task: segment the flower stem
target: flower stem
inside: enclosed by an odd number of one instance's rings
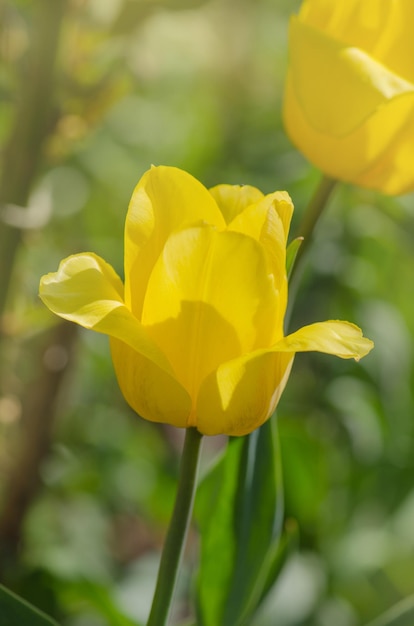
[[[198,467],[201,448],[202,435],[194,428],[188,428],[186,432],[184,446],[180,466],[177,492],[174,509],[165,542],[160,564],[155,592],[147,626],[164,626],[167,622],[180,564],[186,536],[190,521],[195,492]]]
[[[304,238],[297,254],[295,263],[292,269],[291,279],[297,270],[301,260],[311,244],[313,232],[319,219],[327,205],[329,199],[334,188],[338,180],[323,176],[320,181],[304,213],[298,229],[298,235]]]
[[[312,236],[317,223],[327,205],[332,192],[338,181],[325,176],[323,176],[320,181],[303,215],[298,228],[297,236],[304,237],[296,255],[295,261],[291,269],[289,279],[289,291],[291,295],[289,299],[288,309],[285,318],[285,325],[287,330],[289,325],[294,301],[299,279],[301,272],[298,271],[301,267],[305,255],[312,242]]]

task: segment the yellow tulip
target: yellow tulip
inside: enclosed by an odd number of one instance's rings
[[[220,185],[209,191],[188,173],[172,167],[153,167],[143,176],[135,189],[130,203],[125,225],[125,286],[110,265],[93,253],[76,254],[62,261],[57,272],[42,277],[39,294],[49,309],[61,317],[110,336],[113,362],[122,393],[132,408],[145,419],[185,427],[195,426],[202,434],[245,435],[261,425],[274,411],[286,383],[296,352],[314,350],[357,359],[368,353],[374,344],[363,337],[359,328],[346,322],[334,321],[311,324],[286,337],[283,332],[283,321],[287,303],[286,244],[293,206],[286,191],[264,195],[255,187]]]
[[[414,4],[413,0],[304,0],[299,15],[293,17],[290,24],[289,63],[284,102],[284,120],[288,135],[303,154],[328,176],[391,194],[405,193],[414,189]]]

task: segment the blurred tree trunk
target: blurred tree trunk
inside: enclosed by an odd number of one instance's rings
[[[4,356],[4,344],[8,341],[3,324],[3,318],[13,276],[13,268],[25,228],[30,226],[27,206],[31,188],[41,165],[43,145],[49,134],[53,133],[53,98],[55,82],[55,70],[61,26],[67,0],[36,0],[24,7],[29,39],[28,48],[16,69],[18,87],[13,102],[15,110],[12,128],[2,154],[0,186],[0,356]],[[3,570],[0,575],[4,578],[8,563],[17,555],[24,518],[39,485],[40,466],[48,450],[57,397],[66,368],[65,364],[49,361],[55,346],[61,355],[68,354],[75,332],[71,324],[63,323],[48,332],[40,345],[24,346],[23,360],[32,360],[35,377],[22,393],[22,406],[21,427],[15,456],[9,475],[5,477],[2,507],[0,515],[0,556]],[[7,3],[1,7],[3,32],[7,35]],[[7,380],[0,379],[0,394],[6,392]]]
[[[50,450],[51,434],[63,379],[71,361],[72,346],[77,330],[77,326],[67,321],[61,322],[36,341],[34,348],[29,354],[31,378],[28,382],[26,392],[22,402],[21,428],[20,439],[4,492],[3,506],[0,515],[0,579],[7,577],[8,565],[13,563],[18,553],[21,542],[22,528],[27,511],[41,484],[40,475],[41,465]]]
[[[59,36],[66,0],[37,0],[32,3],[30,17],[31,23],[29,48],[25,56],[24,68],[20,77],[20,90],[16,97],[15,105],[16,109],[13,128],[3,152],[0,186],[0,321],[4,312],[15,260],[22,234],[22,228],[7,217],[8,213],[4,207],[8,205],[16,205],[20,207],[26,207],[34,178],[38,170],[44,141],[51,129],[51,106],[54,87],[54,71],[58,48]],[[0,341],[3,336],[0,323]]]

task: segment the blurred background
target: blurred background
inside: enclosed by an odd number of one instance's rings
[[[138,179],[151,163],[176,165],[189,171],[208,186],[223,182],[252,184],[267,192],[287,188],[297,208],[292,233],[320,177],[290,145],[280,121],[286,59],[288,18],[300,3],[294,0],[4,0],[0,4],[0,161],[0,581],[55,617],[64,626],[124,626],[145,619],[151,599],[159,553],[173,502],[182,433],[138,419],[127,407],[117,387],[106,338],[54,319],[37,297],[39,276],[56,269],[61,258],[78,251],[93,251],[108,260],[122,276],[124,222],[129,198]],[[299,354],[279,411],[287,516],[298,521],[299,546],[253,626],[275,626],[300,626],[355,626],[369,621],[414,590],[414,458],[413,341],[414,195],[392,199],[341,184],[319,226],[292,312],[291,329],[319,320],[345,318],[358,324],[377,346],[359,365],[318,354]],[[192,616],[187,584],[197,565],[197,531],[191,534],[176,610],[177,620]],[[223,442],[211,438],[204,449],[204,466]]]

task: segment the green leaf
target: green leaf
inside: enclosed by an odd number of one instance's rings
[[[266,581],[264,585],[258,606],[262,603],[276,581],[284,566],[293,551],[297,548],[298,542],[298,526],[295,520],[291,518],[286,521],[285,528],[282,536],[277,548],[274,552],[274,557],[270,561]]]
[[[412,595],[400,602],[384,614],[366,626],[412,626],[414,623],[414,595]]]
[[[0,626],[57,626],[57,623],[49,617],[4,587],[0,585]]]
[[[277,425],[275,417],[247,437],[230,440],[227,451],[200,486],[196,506],[196,516],[201,530],[201,553],[197,592],[198,622],[204,626],[236,626],[243,624],[253,613],[268,589],[272,571],[276,573],[276,564],[283,517],[283,498]]]
[[[112,590],[101,584],[86,580],[80,580],[80,581],[69,584],[64,588],[70,603],[78,603],[87,604],[95,609],[98,614],[102,615],[111,626],[142,626],[142,625],[123,613],[121,609],[117,604],[114,598]]]
[[[303,237],[296,237],[288,246],[286,252],[286,271],[288,278],[290,277],[296,258],[299,249],[303,242]]]
[[[230,440],[226,453],[225,453],[199,486],[196,497],[195,508],[195,516],[200,528],[201,540],[200,569],[197,583],[197,607],[199,615],[198,620],[203,626],[220,626],[225,597],[231,579],[234,557],[236,550],[235,535],[233,531],[233,510],[235,493],[237,486],[238,470],[243,442],[242,438]]]

